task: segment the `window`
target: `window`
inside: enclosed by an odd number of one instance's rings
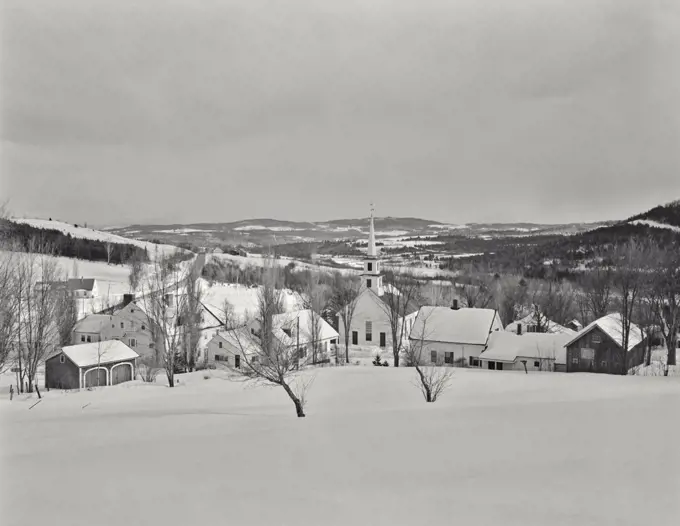
[[[81,335],[81,342],[85,342],[85,335]]]
[[[369,288],[369,290],[372,286],[372,281],[371,279],[367,279],[366,284],[367,282],[367,288]]]
[[[144,330],[146,330],[145,324],[144,326],[142,323],[141,328],[142,332]]]
[[[221,350],[223,347],[223,342],[219,341],[221,342],[218,342],[218,346]]]
[[[112,324],[112,328],[115,328],[115,324]]]
[[[540,361],[534,361],[534,367],[536,368],[540,367]]]
[[[601,343],[601,336],[598,334],[593,334],[592,337],[592,341],[594,344],[598,344]]]
[[[367,269],[368,271],[372,271],[372,262],[368,262],[367,265]]]
[[[124,322],[121,322],[120,324],[120,328],[123,329],[124,329]]]
[[[352,344],[354,345],[358,345],[358,331],[352,331]]]
[[[284,328],[283,331],[288,337],[292,337],[292,334],[291,329]]]
[[[65,363],[65,357],[62,353],[62,355],[60,355],[60,360],[59,358],[60,363]]]
[[[433,351],[435,350],[431,351],[431,363],[436,363],[437,361],[437,351]]]
[[[240,355],[236,355],[234,356],[235,360],[234,364],[236,368],[240,368]]]
[[[335,344],[337,343],[336,340],[337,339],[331,339],[330,342],[331,344]]]
[[[588,348],[582,348],[580,351],[581,355],[581,359],[589,360],[593,360],[594,358],[594,349]]]
[[[91,337],[92,336],[88,335],[86,340],[87,340],[88,343],[92,341],[91,338]]]
[[[380,335],[380,346],[381,348],[385,348],[386,346],[386,334],[385,332],[381,332]]]
[[[475,367],[479,367],[480,363],[478,358],[473,357],[469,357],[469,360],[470,366]]]
[[[372,322],[370,321],[366,321],[365,331],[366,330],[365,339],[368,343],[368,341],[372,341]]]
[[[497,362],[496,365],[496,369],[499,370],[503,370],[503,363],[501,362]]]
[[[129,347],[133,348],[136,347],[137,342],[135,338],[130,338],[128,341]]]
[[[445,352],[445,356],[444,361],[446,364],[453,364],[454,362],[454,353],[452,352]]]

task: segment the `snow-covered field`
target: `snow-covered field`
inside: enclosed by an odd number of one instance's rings
[[[211,286],[206,280],[200,279],[203,296],[202,302],[215,314],[219,316],[223,316],[223,308],[225,300],[229,302],[233,306],[235,315],[243,316],[247,312],[253,315],[257,312],[259,288],[248,287],[241,285],[220,283],[216,283]],[[301,299],[291,291],[284,292],[284,308],[287,310],[294,310],[301,307]]]
[[[350,367],[317,369],[305,419],[295,419],[293,406],[279,388],[251,388],[221,378],[220,372],[181,374],[177,389],[133,383],[93,391],[45,393],[43,402],[29,410],[32,401],[19,397],[10,403],[4,389],[0,403],[2,525],[45,524],[52,526],[233,524],[250,525],[543,525],[669,525],[677,522],[680,450],[672,445],[680,432],[680,421],[674,412],[680,402],[680,382],[673,378],[456,370],[451,388],[437,404],[425,404],[412,382],[413,369]]]
[[[86,239],[117,244],[128,244],[147,249],[149,257],[153,258],[157,250],[161,253],[166,254],[170,254],[183,249],[170,245],[160,245],[149,242],[123,237],[106,231],[102,231],[84,227],[58,221],[32,218],[12,218],[13,222],[27,224],[36,228],[57,230],[74,238]]]

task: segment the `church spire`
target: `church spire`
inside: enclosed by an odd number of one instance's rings
[[[370,216],[370,225],[369,236],[367,256],[371,257],[376,257],[377,253],[375,241],[374,224],[374,208],[373,203],[371,203]]]

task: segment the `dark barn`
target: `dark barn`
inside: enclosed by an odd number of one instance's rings
[[[627,351],[623,347],[623,332],[620,314],[611,314],[593,322],[575,336],[566,346],[566,372],[588,372],[610,374],[627,374],[629,369],[642,364],[644,360],[644,343],[640,329],[635,324],[631,324]]]

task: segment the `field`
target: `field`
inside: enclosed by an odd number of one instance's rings
[[[412,383],[414,370],[351,366],[316,370],[305,419],[295,419],[293,407],[279,388],[247,387],[217,372],[180,375],[178,388],[130,383],[95,391],[46,393],[43,402],[29,410],[34,400],[21,397],[10,403],[3,387],[0,408],[2,423],[2,525],[38,524],[65,525],[151,524],[338,525],[611,525],[675,525],[680,509],[677,498],[680,452],[673,446],[680,431],[676,410],[680,401],[679,378],[639,377],[545,373],[529,374],[457,369],[450,389],[437,404],[425,404]]]

